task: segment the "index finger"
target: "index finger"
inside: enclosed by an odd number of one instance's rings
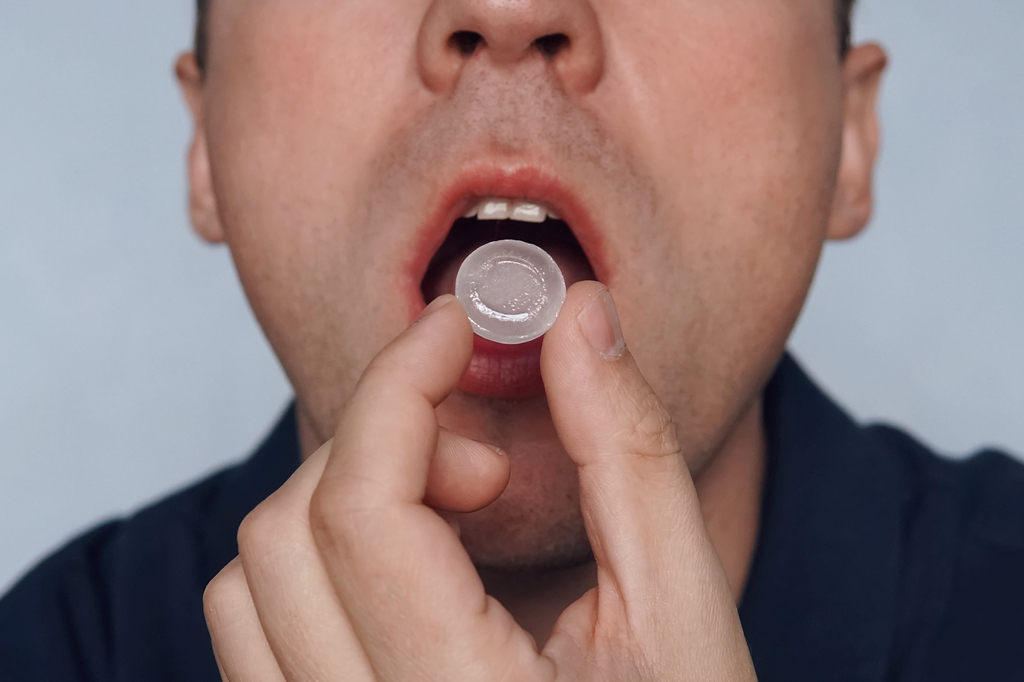
[[[480,578],[453,530],[436,512],[422,504],[439,429],[433,410],[457,384],[472,353],[472,333],[466,316],[454,298],[450,297],[394,342],[375,359],[362,378],[336,432],[331,456],[310,506],[311,522],[325,566],[366,654],[380,679],[488,679],[487,670],[498,670],[497,677],[538,657],[530,639],[499,604],[486,595]]]
[[[472,332],[469,322],[454,296],[444,295],[432,302],[413,325],[377,355],[364,372],[336,430],[331,458],[324,472],[315,502],[327,492],[342,488],[351,504],[370,505],[375,499],[387,505],[396,500],[418,504],[424,496],[431,458],[436,449],[439,430],[434,410],[455,387],[467,368],[472,354]]]

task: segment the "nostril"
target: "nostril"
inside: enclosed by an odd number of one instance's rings
[[[557,33],[538,37],[533,43],[540,52],[548,59],[552,58],[569,46],[570,40],[568,36],[563,33]]]
[[[481,46],[488,43],[482,34],[473,31],[461,30],[452,33],[448,40],[449,47],[457,51],[464,57],[472,57]],[[532,45],[549,61],[570,46],[570,39],[565,33],[552,33],[540,37],[533,40]]]
[[[456,31],[448,39],[449,46],[457,50],[462,56],[467,57],[472,56],[484,41],[483,36],[478,33],[470,31]]]

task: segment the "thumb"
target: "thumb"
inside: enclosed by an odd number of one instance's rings
[[[698,602],[712,594],[729,595],[728,585],[705,528],[696,493],[669,413],[640,372],[624,342],[614,303],[608,290],[598,282],[580,282],[571,288],[557,322],[545,339],[542,354],[542,373],[553,419],[560,439],[579,471],[582,512],[599,570],[599,598],[617,596],[632,627],[646,628],[656,614],[646,613],[644,605],[659,602],[699,617],[698,611],[724,606]]]

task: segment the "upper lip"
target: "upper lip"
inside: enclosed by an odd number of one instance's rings
[[[426,219],[418,228],[414,237],[406,271],[410,277],[410,285],[415,291],[410,293],[421,308],[424,303],[420,286],[431,260],[447,236],[453,224],[480,200],[489,196],[537,202],[551,208],[569,226],[591,264],[597,278],[607,283],[608,271],[604,251],[604,240],[591,215],[579,197],[552,174],[536,166],[519,165],[514,167],[490,166],[472,168],[463,172],[442,192]]]

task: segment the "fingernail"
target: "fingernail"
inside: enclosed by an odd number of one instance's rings
[[[618,359],[624,353],[625,345],[618,317],[613,300],[609,292],[605,290],[593,299],[578,315],[578,321],[582,332],[594,349],[606,360]]]
[[[425,307],[414,321],[413,325],[423,320],[444,306],[456,297],[449,294],[445,294],[438,297]]]

